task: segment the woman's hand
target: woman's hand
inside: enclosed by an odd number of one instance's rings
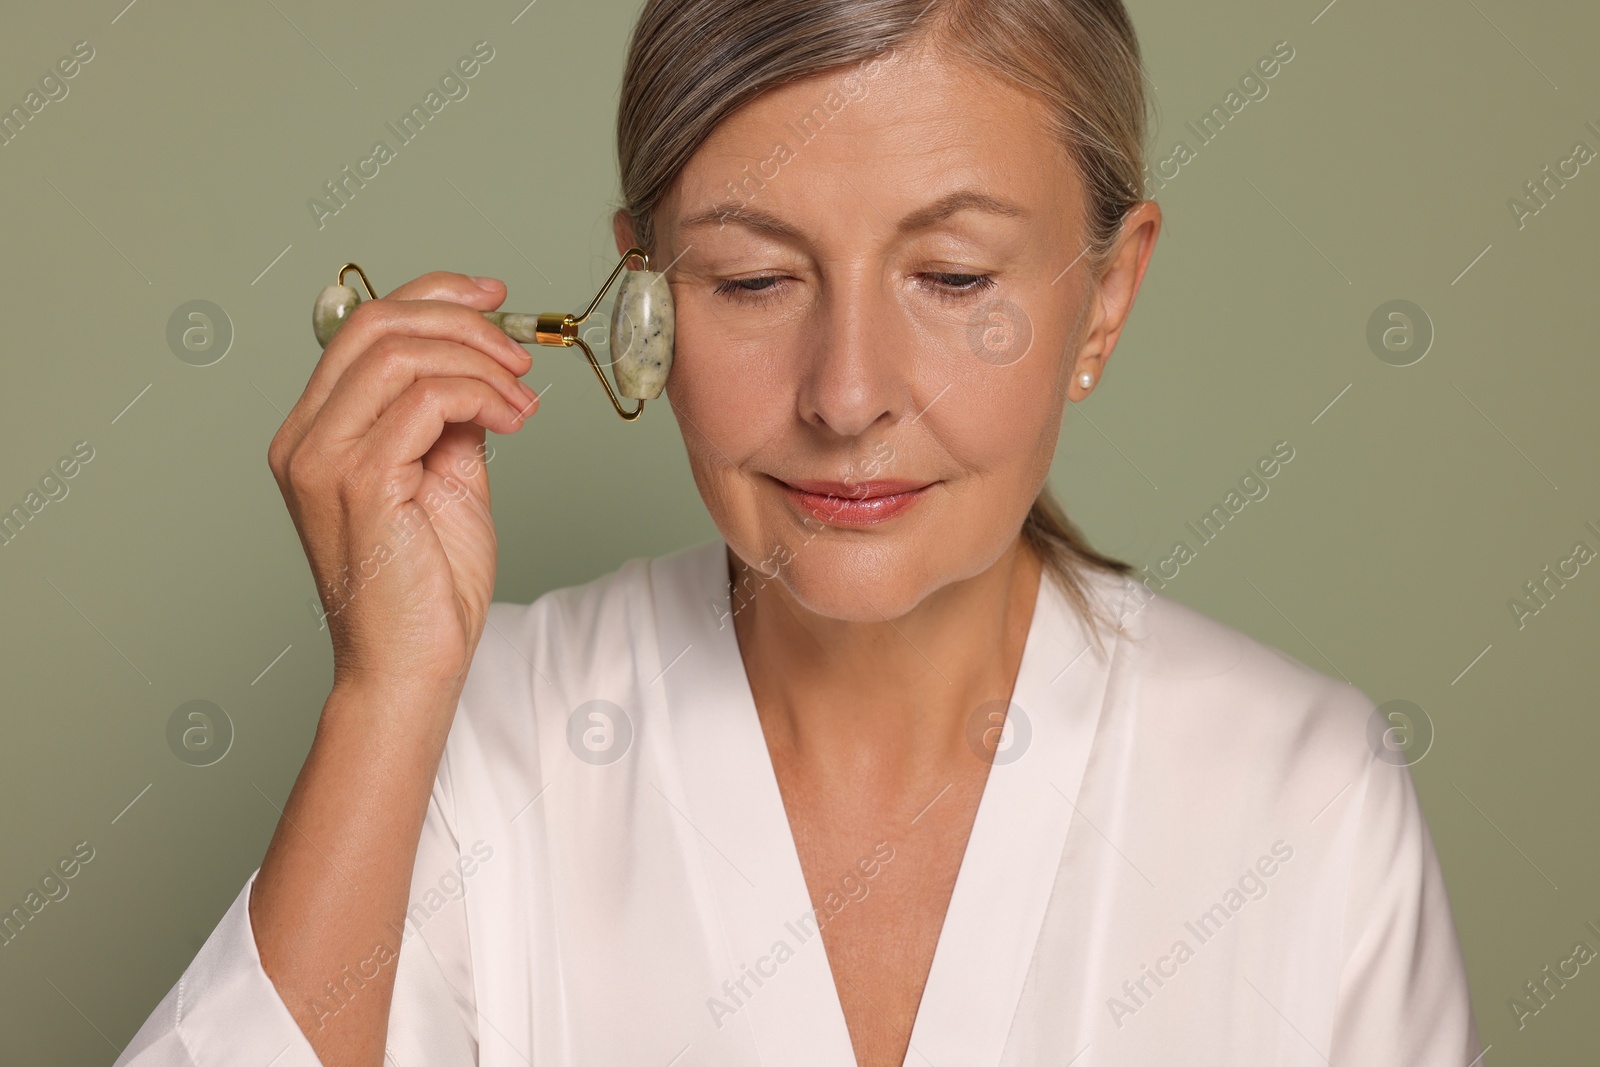
[[[383,1059],[395,968],[384,967],[333,1016],[316,1006],[330,978],[381,944],[397,955],[417,848],[437,770],[492,594],[497,558],[483,448],[486,430],[514,433],[538,400],[518,379],[531,365],[529,354],[481,315],[505,299],[502,283],[436,271],[356,308],[328,344],[302,395],[271,443],[268,458],[315,575],[333,639],[336,682],[252,889],[248,909],[262,967],[322,1063],[379,1064]]]
[[[501,282],[433,271],[355,309],[327,346],[302,395],[271,443],[267,457],[306,551],[324,607],[334,649],[335,687],[386,690],[419,684],[459,687],[481,634],[494,585],[497,553],[485,463],[485,432],[514,433],[537,407],[537,395],[518,379],[532,367],[529,354],[479,313],[496,309],[506,296]]]

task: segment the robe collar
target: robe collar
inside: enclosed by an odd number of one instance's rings
[[[708,991],[708,1026],[748,1026],[765,1067],[809,1067],[856,1062],[820,934],[810,922],[811,902],[735,635],[724,542],[720,537],[653,562],[651,577],[665,697],[682,790],[680,815],[690,823],[702,847],[700,859],[722,928],[712,932],[727,960],[726,986]],[[1089,753],[1109,694],[1108,679],[1122,639],[1106,633],[1101,654],[1048,570],[1043,575],[1013,694],[1003,750],[990,770],[950,901],[912,1031],[906,1063],[950,1067],[976,1067],[999,1063],[1051,896]],[[1120,609],[1128,585],[1123,578],[1097,572],[1086,577],[1091,595]]]

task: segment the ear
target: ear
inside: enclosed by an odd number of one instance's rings
[[[613,215],[613,227],[618,257],[637,244],[631,214],[625,209],[618,209]]]
[[[1160,207],[1154,201],[1141,201],[1127,213],[1107,266],[1097,283],[1092,311],[1093,319],[1071,369],[1068,397],[1074,401],[1082,400],[1089,391],[1082,388],[1077,376],[1088,370],[1098,384],[1130,313],[1156,242],[1162,219]]]

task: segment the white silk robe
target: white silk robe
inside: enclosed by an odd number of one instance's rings
[[[1095,575],[1092,591],[1126,627],[1098,652],[1053,581],[1042,582],[1000,749],[986,784],[914,1024],[906,1063],[920,1067],[1186,1065],[1469,1067],[1483,1062],[1459,944],[1433,844],[1407,767],[1374,758],[1368,735],[1374,704],[1362,693],[1127,578]],[[397,967],[388,1048],[397,1067],[579,1065],[822,1067],[855,1063],[817,921],[870,896],[874,878],[894,878],[892,838],[813,911],[733,631],[724,542],[718,538],[522,604],[494,603],[460,701],[422,831],[401,950],[348,961],[312,1007],[325,1024],[383,967]],[[292,1067],[319,1062],[261,967],[246,908],[253,874],[188,969],[117,1061],[140,1067]]]

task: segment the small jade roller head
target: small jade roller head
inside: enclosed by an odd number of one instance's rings
[[[583,351],[619,415],[628,422],[639,416],[644,401],[661,396],[672,366],[674,350],[675,314],[670,287],[664,274],[650,270],[647,252],[631,247],[582,314],[483,312],[484,316],[519,343],[559,347],[577,346]],[[345,274],[353,269],[360,277],[370,297],[375,295],[361,268],[352,262],[339,270],[339,283],[324,288],[313,303],[312,326],[319,344],[325,348],[362,299],[355,289],[342,283]],[[619,274],[623,275],[610,316],[609,344],[612,368],[617,387],[615,393],[588,343],[581,337],[579,327],[588,319]],[[641,401],[630,412],[617,402],[617,395]],[[644,269],[624,271],[629,259],[638,259]]]
[[[321,291],[315,301],[312,315],[314,332],[319,345],[325,348],[340,327],[361,299],[356,290],[343,284],[329,285]]]

